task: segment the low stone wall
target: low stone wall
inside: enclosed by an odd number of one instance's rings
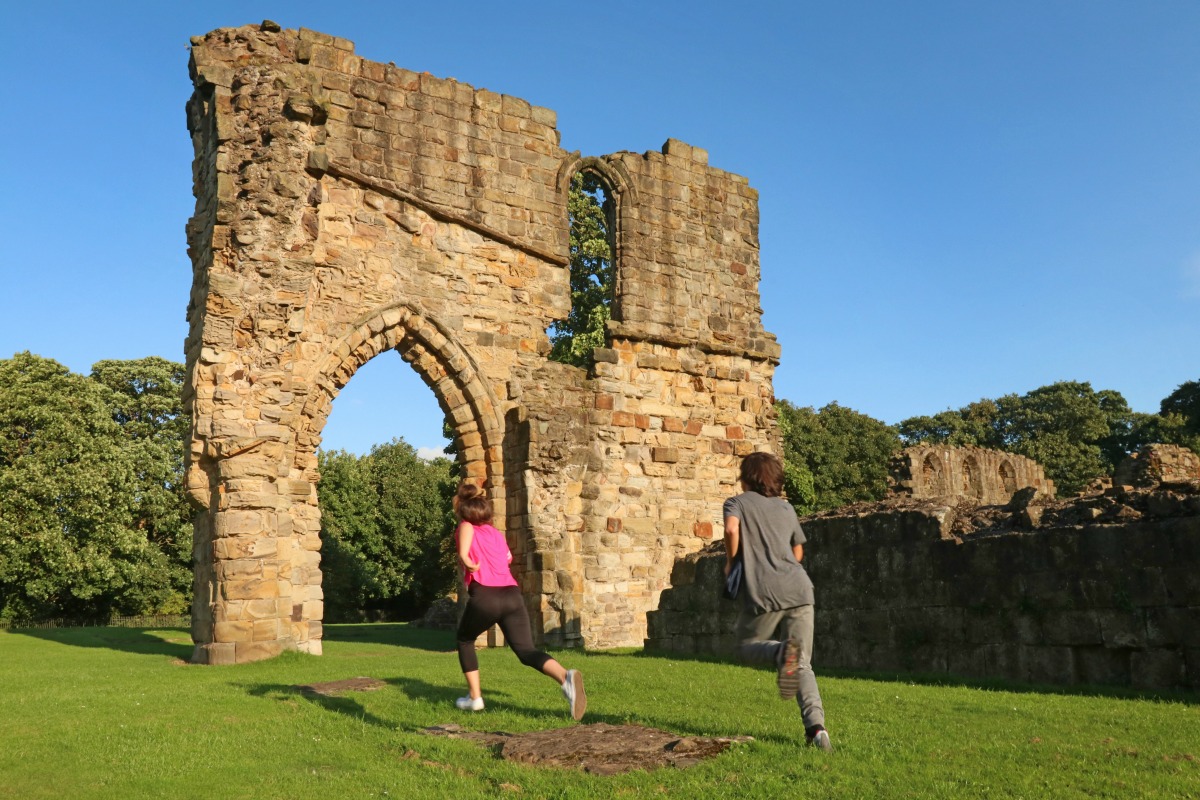
[[[928,504],[855,511],[806,519],[806,563],[817,590],[815,661],[817,668],[933,673],[977,678],[1001,678],[1033,683],[1129,685],[1153,689],[1200,688],[1200,507],[1200,495],[1174,508],[1187,514],[1118,524],[1080,525],[954,535],[959,509]],[[659,610],[648,615],[648,651],[731,655],[736,604],[718,599],[723,555],[719,542],[678,562],[672,575],[672,588],[662,594]]]

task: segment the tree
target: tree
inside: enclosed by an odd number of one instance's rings
[[[878,420],[833,402],[817,411],[810,407],[798,408],[784,399],[776,403],[784,449],[785,481],[790,498],[800,514],[835,508],[854,502],[883,499],[887,491],[888,462],[901,443],[895,429]],[[793,486],[798,492],[799,497],[792,497]],[[811,494],[805,483],[811,479]]]
[[[423,460],[417,457],[415,449],[400,439],[389,444],[373,447],[370,456],[371,470],[378,499],[381,523],[390,546],[391,581],[399,606],[421,612],[434,600],[445,593],[453,583],[453,561],[444,558],[454,523],[450,504],[455,488],[451,462],[447,459]]]
[[[182,613],[189,607],[192,588],[192,510],[185,495],[183,457],[190,421],[183,412],[181,395],[185,371],[184,365],[157,356],[128,361],[104,360],[93,365],[91,377],[112,391],[113,417],[122,429],[137,466],[135,473],[135,526],[171,561],[170,580],[176,596],[173,610]]]
[[[796,429],[795,420],[801,411],[782,399],[776,405],[777,416],[781,440],[783,444],[784,490],[787,498],[799,514],[807,514],[817,510],[817,498],[813,475],[802,456],[797,455],[798,446],[796,438],[799,434]]]
[[[605,211],[610,202],[602,198],[604,187],[599,178],[590,172],[582,171],[573,175],[568,196],[571,309],[566,321],[553,324],[549,332],[552,346],[550,359],[578,366],[590,364],[592,349],[604,346],[606,327],[610,314],[614,276],[608,216]]]
[[[999,413],[997,403],[992,400],[982,400],[955,411],[944,411],[932,416],[919,416],[904,420],[898,426],[899,435],[905,446],[913,446],[921,444],[943,444],[951,446],[989,446],[982,442],[996,442],[1000,436],[997,428]]]
[[[1182,384],[1160,403],[1160,412],[1147,427],[1156,435],[1156,441],[1188,447],[1200,456],[1200,381],[1190,381]]]
[[[1200,456],[1200,381],[1190,381],[1182,384],[1173,392],[1161,401],[1159,414],[1132,413],[1127,449],[1131,452],[1143,446],[1156,443],[1172,444],[1188,447]]]
[[[104,618],[114,613],[135,614],[174,609],[177,598],[172,589],[170,562],[138,526],[140,451],[132,446],[114,411],[121,404],[113,391],[99,381],[76,375],[57,362],[25,352],[0,362],[0,619],[29,622],[58,616],[80,619]]]
[[[455,486],[452,461],[440,458],[426,463],[416,456],[416,450],[399,438],[388,444],[374,446],[370,454],[360,457],[341,451],[322,451],[318,455],[321,478],[318,490],[322,513],[323,566],[326,610],[329,620],[349,620],[375,616],[414,617],[452,586],[454,562],[448,542],[454,526],[449,503]]]
[[[1200,436],[1200,381],[1189,381],[1182,384],[1166,398],[1161,401],[1160,408],[1160,415],[1165,417],[1169,415],[1178,415],[1183,421],[1183,427],[1186,432]]]
[[[380,564],[372,557],[374,552],[383,549],[383,535],[380,529],[376,499],[368,474],[367,461],[345,451],[335,450],[318,452],[320,479],[318,488],[322,527],[322,579],[326,620],[335,621],[360,619],[364,609],[383,595]]]

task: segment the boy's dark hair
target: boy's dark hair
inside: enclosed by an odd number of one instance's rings
[[[464,481],[459,486],[453,501],[454,508],[461,519],[474,525],[486,524],[492,522],[494,511],[491,501],[487,497],[482,488],[473,483]]]
[[[768,452],[753,452],[742,461],[740,472],[740,480],[747,488],[767,497],[778,497],[782,495],[783,483],[783,465],[779,458]]]

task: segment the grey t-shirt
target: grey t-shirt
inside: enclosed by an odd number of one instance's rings
[[[725,517],[739,518],[739,551],[744,563],[743,591],[745,604],[764,611],[776,611],[814,603],[813,585],[804,568],[795,558],[792,547],[807,542],[793,507],[784,498],[763,496],[752,490],[726,500],[723,508]]]

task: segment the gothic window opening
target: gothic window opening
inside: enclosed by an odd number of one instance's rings
[[[613,193],[603,178],[596,172],[584,168],[572,177],[568,198],[571,309],[566,319],[553,323],[547,331],[552,347],[550,359],[582,367],[590,365],[593,348],[605,346],[607,324],[615,291],[614,240],[616,217]]]

